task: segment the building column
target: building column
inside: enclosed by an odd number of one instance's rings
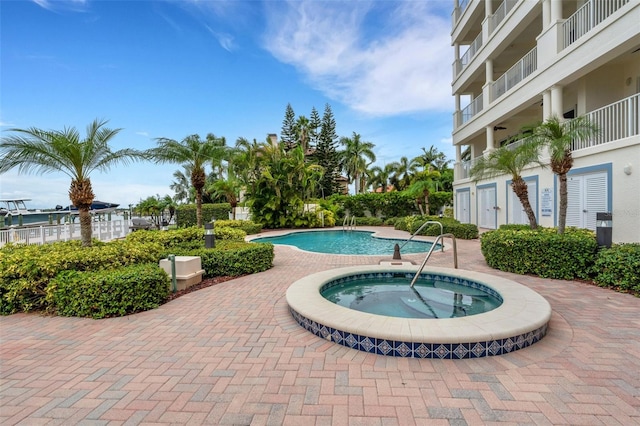
[[[551,95],[550,90],[545,90],[543,93],[543,118],[542,116],[543,121],[546,121],[551,115]]]
[[[551,22],[551,4],[550,6],[551,0],[543,0],[542,5],[542,25],[543,31],[547,28],[548,28]]]
[[[493,60],[488,58],[485,62],[485,83],[483,86],[483,109],[487,110],[492,100],[491,91],[493,80]]]
[[[486,129],[486,138],[487,146],[484,152],[482,153],[487,154],[495,150],[494,141],[494,134],[493,127],[491,126],[487,126]]]
[[[457,145],[455,146],[456,164],[462,163],[461,162],[461,145]]]
[[[553,0],[549,0],[550,4],[550,23],[555,23],[560,20],[562,19],[562,1]]]
[[[563,121],[563,88],[560,86],[553,86],[551,89],[551,115],[554,115],[558,117],[560,121]]]
[[[492,1],[493,0],[485,0],[485,17],[489,17],[493,14]]]

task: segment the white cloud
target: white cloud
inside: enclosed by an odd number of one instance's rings
[[[267,17],[268,23],[265,35],[265,46],[278,60],[292,65],[305,75],[311,83],[330,97],[344,103],[355,110],[374,116],[385,116],[428,111],[450,111],[453,106],[450,85],[450,65],[452,58],[449,36],[449,17],[435,14],[427,2],[403,2],[379,5],[369,2],[268,2]]]
[[[145,131],[139,131],[134,133],[137,135],[143,136],[145,137],[149,137],[149,133]]]

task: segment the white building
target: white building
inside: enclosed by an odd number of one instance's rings
[[[611,212],[613,216],[613,242],[640,242],[640,0],[455,0],[451,38],[455,53],[452,86],[456,106],[453,129],[453,143],[456,148],[454,191],[455,217],[462,222],[476,224],[481,228],[494,229],[505,223],[528,223],[519,201],[510,188],[510,175],[475,182],[468,177],[474,159],[500,146],[509,138],[517,137],[524,126],[536,124],[553,115],[568,118],[585,115],[598,125],[601,133],[594,141],[573,148],[574,166],[568,177],[569,196],[567,225],[596,230],[596,212]],[[529,187],[529,198],[539,224],[546,227],[558,226],[558,181],[549,168],[531,167],[522,174]]]

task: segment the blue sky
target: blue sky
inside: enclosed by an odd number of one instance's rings
[[[224,136],[232,146],[238,137],[263,141],[268,133],[280,133],[287,102],[298,115],[308,116],[314,105],[321,115],[327,102],[331,105],[340,137],[359,133],[364,141],[374,142],[378,165],[421,154],[421,148],[433,145],[454,159],[451,135],[453,104],[450,85],[453,56],[450,35],[451,0],[405,1],[195,1],[20,0],[0,2],[0,128],[4,137],[10,128],[78,129],[83,136],[86,126],[96,118],[109,120],[108,127],[123,129],[112,142],[113,149],[128,147],[147,149],[156,145],[155,138],[164,137],[180,140],[191,134]],[[151,195],[174,195],[169,188],[178,165],[138,163],[91,175],[96,199],[128,205]],[[15,170],[0,176],[0,198],[32,198],[31,206],[44,208],[68,203],[69,179],[63,175],[19,175]]]

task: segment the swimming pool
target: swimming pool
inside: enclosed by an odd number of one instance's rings
[[[324,230],[321,231],[307,231],[293,232],[279,236],[254,238],[251,242],[266,242],[294,246],[302,250],[313,252],[331,254],[360,255],[393,255],[395,244],[403,244],[404,240],[374,237],[374,232],[366,231]],[[402,254],[417,253],[426,253],[431,247],[431,242],[419,241],[412,240],[401,249]]]

